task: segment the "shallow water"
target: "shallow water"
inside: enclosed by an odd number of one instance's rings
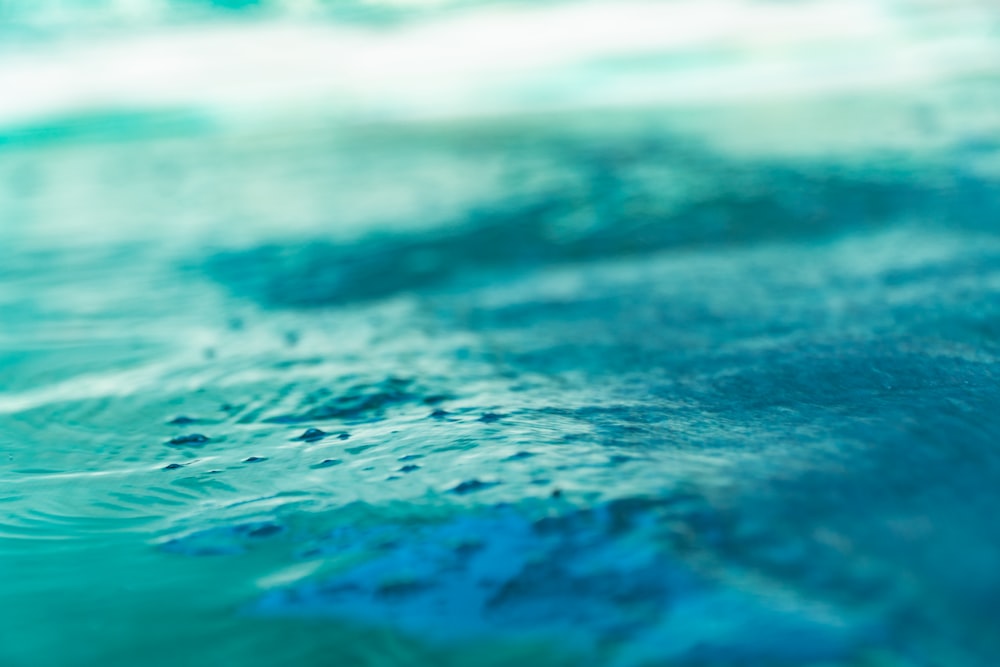
[[[406,88],[390,76],[347,106],[320,101],[271,72],[244,98],[193,85],[132,106],[126,84],[87,112],[34,86],[0,131],[0,665],[181,665],[995,665],[1000,651],[993,627],[1000,607],[999,455],[1000,253],[997,129],[996,17],[979,3],[875,8],[844,44],[884,45],[889,34],[940,65],[933,82],[884,70],[833,77],[827,52],[795,44],[774,56],[763,43],[727,60],[712,50],[719,23],[684,14],[697,38],[624,61],[614,39],[579,50],[567,41],[547,69],[512,70],[486,86],[473,68]],[[163,11],[94,14],[91,42],[64,34],[77,6],[58,2],[57,18],[10,10],[4,29],[14,42],[0,69],[69,81],[78,65],[49,55],[61,49],[98,59],[215,39],[254,39],[298,26],[295,3],[233,8],[147,2]],[[499,19],[474,3],[408,10],[313,5],[323,30],[369,30],[356,48],[385,55],[382,72],[400,72],[384,45],[404,36],[412,47]],[[792,57],[804,58],[763,100],[733,99],[725,84]],[[501,30],[590,13],[605,5],[563,3],[544,9],[505,4]],[[768,6],[794,25],[817,25],[828,4]],[[715,78],[719,90],[649,85],[691,71]],[[618,95],[616,108],[600,108],[582,88]],[[227,81],[245,70],[221,51],[218,64]],[[356,91],[338,75],[324,80],[330,91]],[[291,96],[250,111],[277,89]]]

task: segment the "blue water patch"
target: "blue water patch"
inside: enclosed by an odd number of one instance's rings
[[[437,642],[468,641],[473,638],[533,637],[559,643],[568,651],[600,651],[617,657],[614,664],[641,664],[649,660],[679,660],[688,665],[700,662],[787,664],[847,658],[880,636],[869,617],[813,606],[790,595],[764,596],[711,560],[681,561],[679,554],[694,548],[690,533],[704,532],[704,508],[694,497],[680,495],[663,499],[627,498],[584,511],[553,498],[548,506],[520,507],[500,504],[438,521],[411,518],[410,522],[355,525],[347,522],[322,534],[295,534],[293,544],[309,544],[295,556],[306,561],[333,557],[343,564],[334,575],[268,592],[246,610],[250,614],[339,618],[350,622],[381,624],[390,619],[394,626]],[[285,530],[273,523],[256,522],[194,534],[166,542],[164,549],[194,556],[236,555],[268,540],[281,540]]]

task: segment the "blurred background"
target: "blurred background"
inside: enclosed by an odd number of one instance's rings
[[[0,573],[0,665],[61,665],[735,665],[994,666],[1000,658],[1000,533],[993,514],[1000,501],[1000,384],[1000,10],[989,0],[0,0]]]

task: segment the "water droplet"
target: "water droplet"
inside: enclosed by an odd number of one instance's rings
[[[200,420],[190,417],[183,415],[179,415],[168,421],[167,423],[171,425],[188,425],[196,423]]]
[[[461,495],[478,491],[494,486],[499,483],[493,482],[484,482],[477,479],[473,479],[462,482],[451,489],[451,492]]]
[[[192,433],[190,434],[176,436],[168,441],[168,444],[175,446],[191,446],[198,447],[208,442],[211,439],[202,434],[196,433]]]
[[[328,433],[316,428],[308,428],[299,436],[294,440],[310,442],[322,439],[329,435]]]

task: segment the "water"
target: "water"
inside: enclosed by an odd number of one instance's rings
[[[102,3],[3,4],[0,83],[19,92],[0,113],[0,665],[804,665],[996,665],[1000,585],[998,371],[1000,308],[998,15],[984,3],[552,3]]]

